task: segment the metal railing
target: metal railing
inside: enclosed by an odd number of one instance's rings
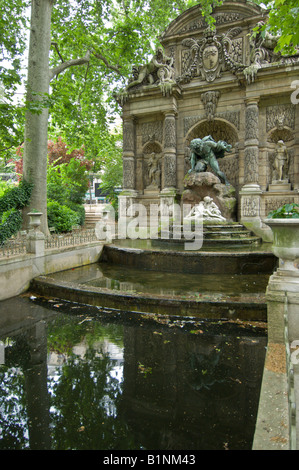
[[[52,232],[50,236],[45,239],[45,250],[70,247],[98,241],[95,233],[95,229],[74,228],[73,232],[62,234],[57,234]],[[11,258],[11,257],[27,253],[26,247],[27,241],[26,242],[27,232],[25,231],[20,232],[14,237],[4,242],[4,244],[0,245],[0,259]]]

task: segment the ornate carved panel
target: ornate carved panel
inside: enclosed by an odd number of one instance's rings
[[[285,104],[281,105],[276,105],[267,107],[266,112],[266,127],[268,133],[272,128],[282,129],[286,126],[292,129],[296,128],[295,127],[295,105],[291,104]]]
[[[255,217],[259,215],[259,198],[257,197],[250,196],[246,197],[243,196],[241,200],[241,216],[246,218],[247,217]]]
[[[163,122],[161,121],[153,121],[155,122],[150,122],[144,123],[141,125],[142,141],[142,145],[150,141],[156,141],[162,143],[163,139]]]

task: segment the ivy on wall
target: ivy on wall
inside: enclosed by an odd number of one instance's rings
[[[22,216],[20,210],[27,205],[30,199],[31,194],[33,185],[24,181],[21,181],[19,186],[7,189],[0,199],[0,244],[2,244],[8,239],[18,232],[21,228],[22,224]]]

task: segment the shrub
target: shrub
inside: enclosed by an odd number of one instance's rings
[[[26,206],[29,202],[32,190],[33,185],[22,180],[19,185],[20,186],[15,186],[7,189],[4,193],[0,199],[0,215],[4,212],[13,208],[17,209],[21,209]]]
[[[79,222],[79,218],[76,212],[64,205],[59,204],[57,201],[48,201],[47,205],[47,209],[48,223],[49,227],[54,227],[56,232],[58,233],[71,231],[73,225],[77,225]]]
[[[0,222],[0,245],[4,243],[5,241],[6,240],[10,238],[21,229],[22,225],[22,216],[19,210],[15,209],[10,209],[10,210],[3,212],[2,215]]]
[[[76,222],[80,225],[84,225],[85,219],[85,210],[83,205],[70,202],[71,201],[67,201],[64,205],[65,205],[71,209],[76,213],[78,217],[78,222]]]
[[[28,204],[30,199],[31,194],[33,185],[23,181],[17,186],[10,187],[6,189],[0,198],[0,244],[4,244],[4,241],[8,239],[18,232],[21,228],[22,224],[22,217],[20,210]]]
[[[299,218],[299,205],[295,203],[288,203],[279,208],[275,210],[270,211],[267,217],[270,218],[276,219],[277,218]]]

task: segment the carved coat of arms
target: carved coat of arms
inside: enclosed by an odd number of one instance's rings
[[[188,81],[195,76],[200,76],[205,80],[212,83],[226,68],[237,69],[242,65],[234,62],[228,55],[231,45],[231,39],[240,33],[241,28],[234,28],[225,34],[218,35],[216,31],[206,30],[202,38],[198,40],[199,39],[190,38],[183,40],[183,45],[188,47],[191,49],[192,59],[189,70],[181,77],[181,81]]]

